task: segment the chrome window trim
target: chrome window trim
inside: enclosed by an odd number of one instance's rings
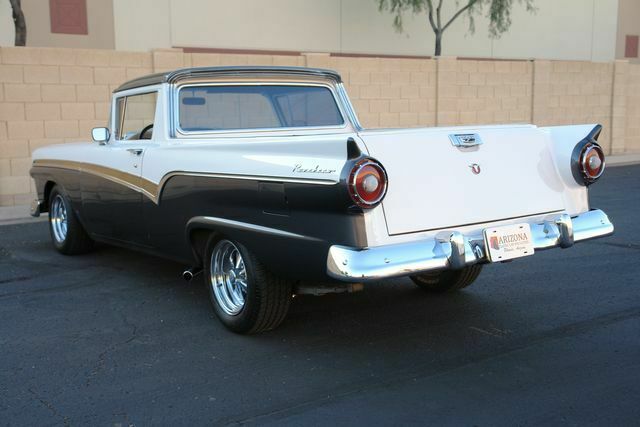
[[[342,82],[336,84],[336,89],[339,97],[347,113],[348,118],[356,132],[363,130],[354,108],[344,86]]]
[[[108,142],[112,143],[116,143],[132,141],[150,141],[148,140],[128,140],[119,138],[120,128],[126,112],[126,98],[136,96],[156,93],[156,103],[154,115],[154,126],[157,121],[157,115],[160,96],[161,86],[154,86],[150,87],[142,87],[120,92],[114,92],[110,109],[111,138]],[[125,99],[125,105],[122,113],[122,117],[118,117],[117,110],[117,104],[120,99]]]
[[[333,84],[318,82],[295,82],[283,80],[279,80],[266,82],[262,81],[235,81],[231,80],[222,82],[185,82],[171,85],[169,102],[171,106],[170,115],[170,134],[172,138],[189,137],[202,137],[231,136],[247,134],[272,135],[277,136],[304,133],[316,133],[320,131],[350,131],[350,115],[345,109],[341,96],[336,91]],[[210,86],[299,86],[306,87],[310,86],[323,87],[329,90],[332,95],[342,119],[342,125],[294,127],[260,128],[247,128],[203,131],[187,131],[180,128],[179,121],[179,91],[187,87]]]

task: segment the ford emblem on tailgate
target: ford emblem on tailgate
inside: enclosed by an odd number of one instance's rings
[[[478,134],[453,134],[448,136],[449,137],[453,145],[457,147],[471,147],[483,144],[480,137]]]

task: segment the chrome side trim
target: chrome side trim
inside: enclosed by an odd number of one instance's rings
[[[281,237],[314,241],[320,241],[320,239],[289,232],[282,230],[263,226],[229,219],[217,217],[203,216],[198,216],[189,220],[187,224],[187,229],[191,229],[198,224],[207,224],[215,226],[225,226],[247,231],[258,232],[274,236]]]
[[[339,182],[331,180],[269,176],[232,174],[222,174],[206,173],[183,171],[173,171],[165,174],[157,184],[145,178],[115,169],[88,163],[62,160],[54,160],[36,159],[33,164],[33,168],[44,167],[72,170],[78,172],[91,174],[124,186],[141,193],[151,200],[156,204],[159,204],[163,189],[167,181],[173,177],[181,176],[250,180],[290,183],[298,183],[314,185],[335,185]]]
[[[289,178],[273,176],[247,175],[226,174],[198,172],[178,171],[170,172],[163,176],[158,186],[161,190],[160,193],[169,179],[176,176],[204,177],[207,178],[221,178],[245,180],[252,180],[289,183],[298,183],[316,185],[334,185],[338,184],[338,181],[318,179],[317,180],[305,178]]]
[[[411,275],[427,271],[447,269],[459,269],[472,264],[487,262],[484,239],[480,236],[466,236],[457,231],[453,231],[447,240],[430,239],[407,243],[360,249],[336,245],[330,247],[327,258],[327,274],[334,279],[350,282],[372,281],[387,278]],[[612,234],[615,228],[602,210],[592,210],[572,218],[564,213],[554,220],[531,225],[534,248],[539,250],[557,247],[569,247],[575,242],[587,240]]]

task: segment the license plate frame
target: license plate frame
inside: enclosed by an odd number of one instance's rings
[[[490,262],[500,262],[533,255],[535,251],[533,245],[533,239],[530,225],[526,223],[486,228],[483,232],[486,251],[488,258]]]

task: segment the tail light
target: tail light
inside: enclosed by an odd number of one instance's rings
[[[604,152],[598,144],[592,143],[587,143],[582,149],[580,156],[580,166],[583,179],[587,185],[596,181],[602,174],[605,168],[605,159]]]
[[[349,174],[348,185],[349,194],[356,205],[362,208],[371,208],[380,203],[386,194],[388,183],[386,172],[380,163],[372,159],[367,158],[361,160],[356,163]]]

